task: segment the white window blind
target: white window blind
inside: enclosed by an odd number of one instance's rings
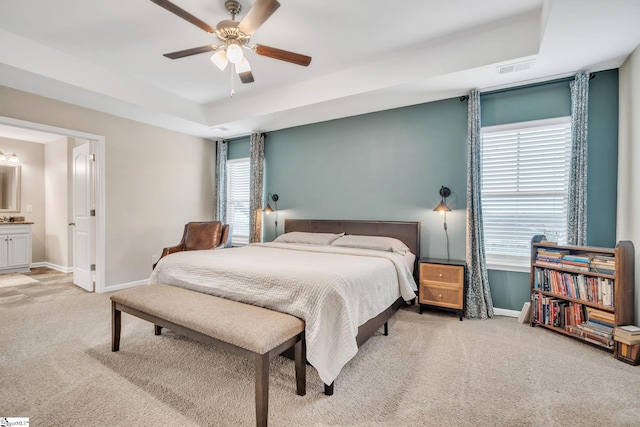
[[[245,245],[249,243],[249,232],[250,176],[250,158],[227,160],[227,222],[233,226],[232,235],[232,241],[234,245]]]
[[[486,127],[482,129],[482,183],[481,190],[485,245],[488,263],[500,259],[510,259],[517,265],[515,258],[528,265],[531,237],[537,234],[545,234],[548,239],[562,244],[566,243],[568,186],[571,150],[571,133],[570,116],[562,118],[520,123],[502,126]]]

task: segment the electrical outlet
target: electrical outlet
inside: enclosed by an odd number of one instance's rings
[[[159,258],[159,256],[157,255],[151,255],[151,260],[152,264],[154,264],[158,262]]]

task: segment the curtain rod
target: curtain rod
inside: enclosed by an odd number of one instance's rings
[[[566,82],[574,80],[576,76],[570,76],[562,78],[548,81],[532,83],[530,84],[499,89],[484,92],[480,92],[480,96],[487,95],[491,95],[510,91],[514,90],[531,88],[551,84]],[[459,98],[461,102],[465,101],[469,99],[469,95],[464,95]],[[595,79],[595,73],[589,73],[589,80]]]

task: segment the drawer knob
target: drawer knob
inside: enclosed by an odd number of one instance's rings
[[[442,272],[441,274],[440,272],[439,277],[443,277]]]
[[[442,298],[442,294],[439,294],[438,297],[441,298]]]

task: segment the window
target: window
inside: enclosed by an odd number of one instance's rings
[[[249,232],[250,226],[249,222],[250,202],[250,158],[227,160],[227,210],[226,214],[227,222],[233,226],[232,235],[232,240],[234,245],[245,245],[249,243]]]
[[[571,128],[570,117],[560,118],[482,128],[482,185],[481,190],[485,245],[488,268],[529,272],[530,248],[531,237],[537,234],[545,234],[550,241],[566,244],[568,192],[571,149]]]

